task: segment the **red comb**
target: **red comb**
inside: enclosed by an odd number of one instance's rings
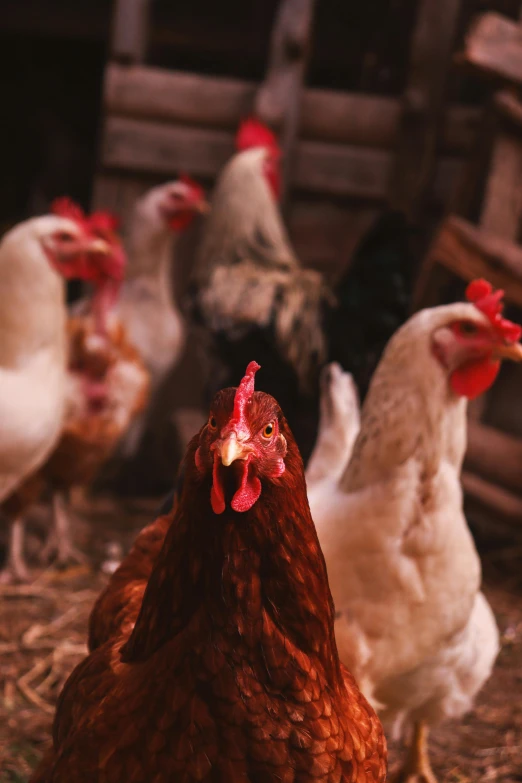
[[[57,216],[70,219],[83,226],[85,226],[86,217],[82,208],[69,197],[59,197],[52,202],[51,207],[51,213]]]
[[[88,223],[93,231],[102,235],[113,234],[118,230],[120,223],[119,217],[111,212],[105,211],[97,211],[92,213],[88,219]]]
[[[500,289],[495,291],[490,283],[483,279],[478,279],[471,282],[466,289],[466,299],[477,307],[488,319],[501,339],[509,343],[515,343],[520,339],[522,332],[522,328],[518,325],[502,317],[504,291]]]
[[[246,369],[245,375],[237,388],[234,400],[234,407],[231,422],[241,429],[244,423],[244,415],[246,406],[252,397],[254,390],[255,378],[255,374],[261,367],[254,361],[249,363]]]
[[[235,139],[236,149],[239,151],[257,147],[263,147],[279,152],[279,147],[277,138],[272,130],[255,117],[249,117],[241,122]]]
[[[181,173],[179,177],[179,181],[191,188],[191,189],[196,197],[203,198],[204,196],[204,190],[200,184],[185,173]]]

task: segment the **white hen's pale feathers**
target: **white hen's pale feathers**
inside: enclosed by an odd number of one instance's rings
[[[44,237],[55,231],[78,232],[75,224],[65,218],[46,216],[32,219],[18,225],[6,234],[0,244],[0,291],[2,302],[0,316],[0,502],[6,498],[23,480],[43,463],[55,444],[61,431],[65,388],[66,346],[66,314],[64,281],[52,267],[40,243]]]
[[[185,323],[174,300],[172,285],[172,262],[176,238],[160,210],[160,202],[169,183],[151,189],[137,201],[131,218],[126,246],[128,261],[126,276],[115,311],[126,328],[129,339],[139,352],[151,375],[152,391],[158,387],[169,370],[176,364],[184,347],[185,335]]]
[[[485,317],[471,304],[456,304],[418,312],[392,338],[375,373],[362,411],[361,428],[342,478],[319,483],[308,480],[311,509],[326,562],[336,610],[336,637],[340,656],[387,721],[397,727],[406,719],[432,721],[463,714],[490,673],[498,650],[498,631],[491,611],[480,590],[480,562],[463,513],[460,474],[466,443],[466,401],[451,392],[445,371],[431,353],[432,331],[454,320],[464,318],[484,325]]]

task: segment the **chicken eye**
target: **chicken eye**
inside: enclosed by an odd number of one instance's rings
[[[273,422],[271,422],[265,426],[263,430],[263,437],[267,438],[271,438],[274,433],[274,426]]]
[[[474,323],[470,322],[464,322],[461,322],[460,327],[461,333],[465,335],[473,335],[477,333],[478,327]]]
[[[74,237],[70,234],[66,232],[60,232],[57,234],[57,238],[60,242],[64,242],[64,243],[73,241]]]
[[[210,430],[215,430],[217,426],[216,418],[213,416],[211,416],[208,422],[208,426]]]

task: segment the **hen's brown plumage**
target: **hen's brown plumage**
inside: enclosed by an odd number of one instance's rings
[[[161,516],[141,531],[129,553],[112,576],[108,585],[96,601],[89,619],[89,634],[88,641],[89,651],[92,651],[123,631],[130,633],[140,610],[147,583],[162,547],[164,539],[173,517],[174,511],[167,515]]]
[[[191,441],[186,459],[183,489],[170,525],[164,516],[167,534],[151,574],[134,629],[129,615],[120,632],[90,655],[72,674],[60,698],[54,728],[54,748],[34,780],[40,783],[145,781],[185,783],[192,781],[277,783],[336,782],[380,783],[385,779],[386,745],[379,721],[338,658],[333,631],[334,612],[324,562],[307,503],[302,461],[291,433],[274,399],[257,391],[249,403],[248,417],[256,431],[276,417],[279,438],[287,443],[284,474],[271,478],[255,463],[263,484],[260,498],[240,514],[227,505],[223,513],[214,513],[209,502],[213,475],[205,466],[212,460],[210,425]],[[231,418],[235,389],[220,392],[213,406],[213,416]],[[225,470],[225,496],[229,499],[234,467]]]

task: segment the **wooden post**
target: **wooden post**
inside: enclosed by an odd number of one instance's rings
[[[282,0],[280,5],[272,34],[270,58],[266,77],[256,96],[255,109],[257,115],[267,124],[281,128],[281,143],[283,155],[282,168],[282,184],[281,203],[285,208],[294,161],[295,145],[299,129],[301,110],[302,90],[308,57],[315,0]]]
[[[145,58],[148,41],[149,13],[151,0],[115,0],[113,23],[113,31],[111,49],[112,58],[121,62],[129,64],[142,63]]]
[[[443,121],[443,109],[447,76],[460,8],[460,0],[421,0],[410,55],[409,82],[403,98],[403,116],[394,169],[390,182],[390,205],[403,212],[411,219],[417,218],[428,194],[435,163],[438,143]]]

